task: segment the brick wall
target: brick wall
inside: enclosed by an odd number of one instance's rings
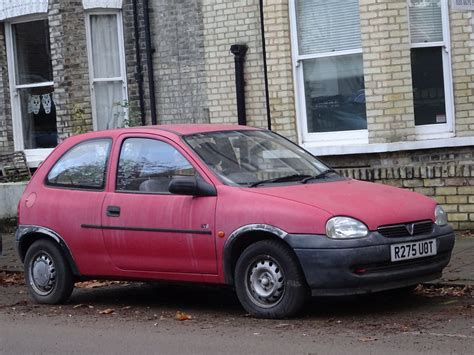
[[[472,136],[474,128],[474,56],[473,52],[474,44],[474,17],[472,11],[460,11],[450,10],[450,17],[451,47],[451,54],[454,96],[455,104],[455,114],[456,136]]]
[[[0,154],[13,151],[13,132],[11,116],[11,111],[9,87],[8,71],[5,40],[4,24],[0,24]]]
[[[244,65],[246,108],[248,124],[257,127],[266,127],[266,105],[264,83],[263,64],[259,14],[258,0],[242,0],[236,1],[214,0],[202,0],[203,24],[206,78],[210,121],[214,123],[237,123],[237,108],[236,103],[234,58],[230,51],[230,46],[234,44],[245,44],[249,47]]]
[[[201,0],[177,1],[159,0],[149,4],[152,9],[150,16],[153,44],[154,48],[153,63],[156,95],[156,104],[158,123],[196,123],[209,121],[209,112],[206,91],[206,78],[204,54],[203,21],[202,19]]]
[[[133,125],[141,125],[141,118],[139,94],[138,82],[137,59],[136,51],[134,19],[133,4],[134,0],[123,0],[123,21],[125,60],[127,76],[127,84],[129,108],[130,117],[134,120]],[[137,0],[137,19],[139,29],[138,34],[140,53],[140,63],[142,67],[143,90],[144,98],[145,118],[146,124],[151,124],[149,92],[147,77],[148,77],[148,70],[146,62],[145,47],[145,33],[144,26],[143,3]]]
[[[411,75],[408,12],[406,0],[360,0],[360,17],[363,52],[364,72],[369,143],[383,143],[415,140],[414,115]]]
[[[296,122],[295,101],[291,52],[291,43],[288,1],[286,0],[264,0],[264,14],[265,34],[267,57],[267,63],[271,116],[272,116],[272,130],[273,130],[296,142],[297,141]]]
[[[58,136],[61,141],[74,134],[81,133],[92,130],[92,117],[88,69],[85,21],[85,16],[81,0],[49,0],[48,14],[54,86],[55,90],[54,97],[56,108]],[[84,113],[77,116],[78,110]]]

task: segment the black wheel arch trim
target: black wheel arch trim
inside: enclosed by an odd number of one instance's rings
[[[265,232],[273,235],[278,239],[284,240],[288,234],[287,232],[275,226],[266,224],[249,224],[240,227],[234,230],[226,240],[223,250],[223,270],[224,274],[225,284],[232,285],[234,284],[234,276],[232,270],[232,250],[239,238],[245,234],[252,231],[261,232]]]
[[[44,236],[48,239],[53,240],[58,244],[66,259],[71,269],[72,274],[77,277],[81,276],[78,269],[73,257],[67,244],[61,236],[56,232],[51,229],[45,227],[33,225],[19,225],[16,232],[15,237],[15,242],[17,254],[19,255],[21,262],[23,262],[26,254],[26,250],[23,250],[23,245],[27,240],[35,235],[39,234]]]

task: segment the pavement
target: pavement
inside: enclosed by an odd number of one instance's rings
[[[456,240],[455,245],[450,263],[444,271],[440,279],[429,282],[429,284],[448,285],[461,285],[474,286],[474,232],[463,232],[456,234]],[[0,271],[23,271],[23,266],[19,260],[14,248],[14,234],[5,234],[0,234],[3,242],[3,255],[0,256]]]

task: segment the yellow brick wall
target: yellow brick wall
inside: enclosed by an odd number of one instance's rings
[[[450,9],[451,56],[455,107],[455,122],[456,136],[472,136],[474,131],[474,17],[472,11],[458,11]]]
[[[247,121],[249,125],[259,127],[267,127],[262,50],[261,42],[258,0],[241,0],[237,1],[217,0],[202,0],[204,34],[206,78],[208,94],[209,116],[211,123],[237,123],[237,107],[235,87],[235,77],[234,56],[229,52],[232,44],[246,44],[248,48],[244,69],[245,77],[245,90]]]
[[[245,44],[249,47],[244,65],[247,123],[252,126],[267,128],[267,114],[265,92],[259,0],[251,0],[230,1],[224,0],[203,0],[203,13],[207,93],[208,98],[210,123],[237,123],[237,110],[236,103],[234,57],[229,51],[231,44]],[[270,105],[273,130],[284,135],[288,138],[296,140],[296,119],[295,115],[291,55],[290,33],[287,0],[265,0],[264,5]]]
[[[291,52],[291,42],[288,1],[286,0],[264,0],[264,17],[266,44],[268,76],[271,113],[272,119],[272,130],[284,135],[288,138],[297,141],[296,123],[295,102],[292,61]]]
[[[366,104],[369,138],[369,143],[384,143],[414,140],[414,115],[411,74],[408,12],[406,0],[360,0],[360,15],[366,95]]]
[[[415,129],[411,71],[408,9],[407,0],[359,0],[360,14],[369,143],[384,143],[410,141],[416,140]],[[249,48],[245,65],[246,96],[248,124],[259,127],[267,127],[267,122],[259,7],[259,0],[226,1],[222,0],[203,0],[203,7],[207,84],[207,92],[209,100],[210,121],[214,123],[226,122],[235,124],[237,117],[234,78],[234,58],[229,52],[230,45],[244,42]],[[273,129],[293,140],[297,139],[296,129],[297,125],[291,52],[289,0],[263,0],[264,8],[270,107]],[[474,128],[474,19],[472,12],[449,10],[453,83],[455,106],[455,126],[456,136],[472,136]]]

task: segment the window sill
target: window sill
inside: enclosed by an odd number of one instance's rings
[[[317,156],[342,155],[372,153],[378,153],[402,151],[437,148],[452,147],[469,146],[474,145],[474,137],[454,137],[450,138],[433,139],[418,141],[411,141],[388,143],[362,144],[344,145],[340,145],[340,142],[332,142],[339,145],[318,146],[314,144],[308,143],[301,144],[305,149]]]
[[[53,148],[41,148],[39,149],[28,149],[24,150],[28,165],[31,168],[37,168],[49,155],[53,150]]]

